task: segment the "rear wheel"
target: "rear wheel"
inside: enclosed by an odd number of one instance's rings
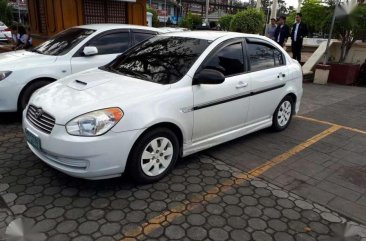
[[[273,115],[273,121],[272,128],[276,131],[281,131],[287,128],[291,121],[293,113],[293,106],[294,104],[292,98],[289,96],[287,96],[283,99],[282,99],[275,111]]]
[[[147,132],[139,139],[133,149],[128,162],[127,171],[134,180],[140,183],[151,183],[159,180],[169,173],[178,159],[179,147],[179,142],[174,132],[166,128],[158,128]]]
[[[35,91],[40,88],[51,83],[51,81],[47,80],[39,80],[35,82],[26,87],[27,88],[23,90],[21,96],[19,100],[19,110],[22,111],[25,109],[30,99],[30,98]]]

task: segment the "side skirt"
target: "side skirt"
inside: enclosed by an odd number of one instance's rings
[[[203,150],[226,142],[243,136],[251,133],[271,126],[272,124],[272,118],[270,118],[254,124],[247,126],[242,127],[238,129],[230,131],[226,133],[219,134],[219,135],[202,140],[201,140],[197,142],[185,144],[183,146],[183,153],[182,157],[184,157]]]

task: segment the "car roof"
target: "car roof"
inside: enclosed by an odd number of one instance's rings
[[[201,31],[189,31],[173,32],[165,34],[163,35],[168,36],[173,36],[180,37],[193,38],[202,39],[210,41],[213,41],[219,38],[224,37],[230,36],[233,37],[261,37],[258,35],[249,34],[233,32],[217,31],[203,31],[199,30]]]
[[[153,31],[161,33],[165,33],[166,31],[158,29],[158,28],[149,27],[137,25],[125,24],[87,24],[89,25],[85,25],[75,26],[75,28],[83,28],[90,29],[98,31],[104,31],[118,29],[129,29],[148,30]]]

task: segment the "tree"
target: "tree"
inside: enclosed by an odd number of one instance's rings
[[[11,25],[13,20],[12,9],[8,4],[8,1],[6,0],[0,0],[0,21],[4,22],[7,25]]]
[[[289,12],[286,19],[287,25],[288,23],[291,27],[291,23],[292,25],[295,21],[295,19],[297,12],[296,10],[293,10]]]
[[[160,23],[158,17],[157,11],[154,9],[150,7],[147,7],[147,12],[149,12],[153,14],[152,21],[152,26],[155,27],[159,27]]]
[[[193,29],[197,26],[198,26],[202,24],[202,20],[201,16],[192,14],[191,12],[188,12],[187,16],[181,20],[180,24],[179,22],[180,27],[189,28],[189,29]]]
[[[286,5],[286,4],[285,0],[278,0],[278,3],[277,16],[285,16],[289,11]]]
[[[230,30],[233,31],[248,33],[256,34],[262,31],[262,28],[265,22],[265,17],[263,12],[254,8],[249,8],[247,9],[242,11],[235,14],[231,22],[230,26]]]
[[[222,30],[229,31],[230,29],[230,25],[234,15],[228,14],[223,16],[219,19],[219,23]]]
[[[302,17],[303,22],[307,24],[308,30],[310,34],[314,33],[315,32],[323,32],[329,29],[326,24],[330,19],[332,15],[333,12],[330,7],[321,4],[320,0],[305,0],[301,9],[301,12],[303,16],[303,19]],[[287,22],[290,23],[294,23],[294,19],[293,22]]]
[[[366,5],[361,4],[357,6],[352,12],[351,14],[347,15],[337,18],[334,27],[333,36],[338,37],[341,41],[341,55],[339,61],[340,63],[344,63],[348,55],[349,51],[355,42],[364,38],[365,37],[366,21]]]

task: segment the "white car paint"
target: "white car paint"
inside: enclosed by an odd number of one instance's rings
[[[166,31],[155,28],[134,25],[112,24],[94,24],[76,27],[95,30],[95,32],[79,43],[66,54],[58,56],[45,55],[23,50],[4,53],[0,54],[0,71],[13,71],[6,79],[0,81],[0,112],[10,112],[18,110],[18,101],[23,90],[31,83],[40,79],[45,78],[51,81],[59,79],[68,75],[82,71],[87,69],[104,65],[112,60],[121,53],[90,56],[77,57],[73,56],[87,43],[94,38],[105,32],[115,30],[145,30],[160,33],[165,33]]]
[[[40,107],[55,118],[56,125],[50,134],[46,134],[35,127],[26,117],[27,109],[23,112],[23,128],[41,140],[42,146],[40,151],[28,143],[32,151],[40,158],[51,166],[72,176],[90,179],[102,179],[121,175],[125,170],[127,160],[132,147],[141,135],[148,129],[159,123],[169,123],[178,127],[182,134],[182,156],[186,156],[199,151],[272,125],[272,117],[275,110],[282,99],[289,94],[296,96],[295,112],[298,112],[302,95],[302,76],[301,67],[297,62],[292,60],[282,48],[272,41],[262,36],[236,33],[218,32],[181,32],[167,34],[164,36],[204,39],[212,42],[195,62],[185,75],[176,83],[165,85],[150,82],[96,69],[89,70],[66,77],[37,91],[30,100],[30,105]],[[235,76],[226,78],[224,83],[216,85],[192,85],[193,77],[204,59],[219,45],[225,41],[235,38],[254,38],[268,43],[278,48],[284,56],[286,65],[261,71],[248,72]],[[95,137],[70,136],[64,126],[72,119],[86,113],[110,107],[118,107],[123,110],[124,116],[110,131],[103,135]],[[197,110],[200,106],[238,94],[248,96],[237,101],[228,102]],[[79,161],[85,164],[85,168],[74,168],[68,164]],[[75,83],[76,79],[87,83],[86,87]],[[269,90],[261,93],[265,89]]]
[[[0,20],[0,41],[7,41],[10,37],[11,39],[11,32],[7,26],[2,22]]]

